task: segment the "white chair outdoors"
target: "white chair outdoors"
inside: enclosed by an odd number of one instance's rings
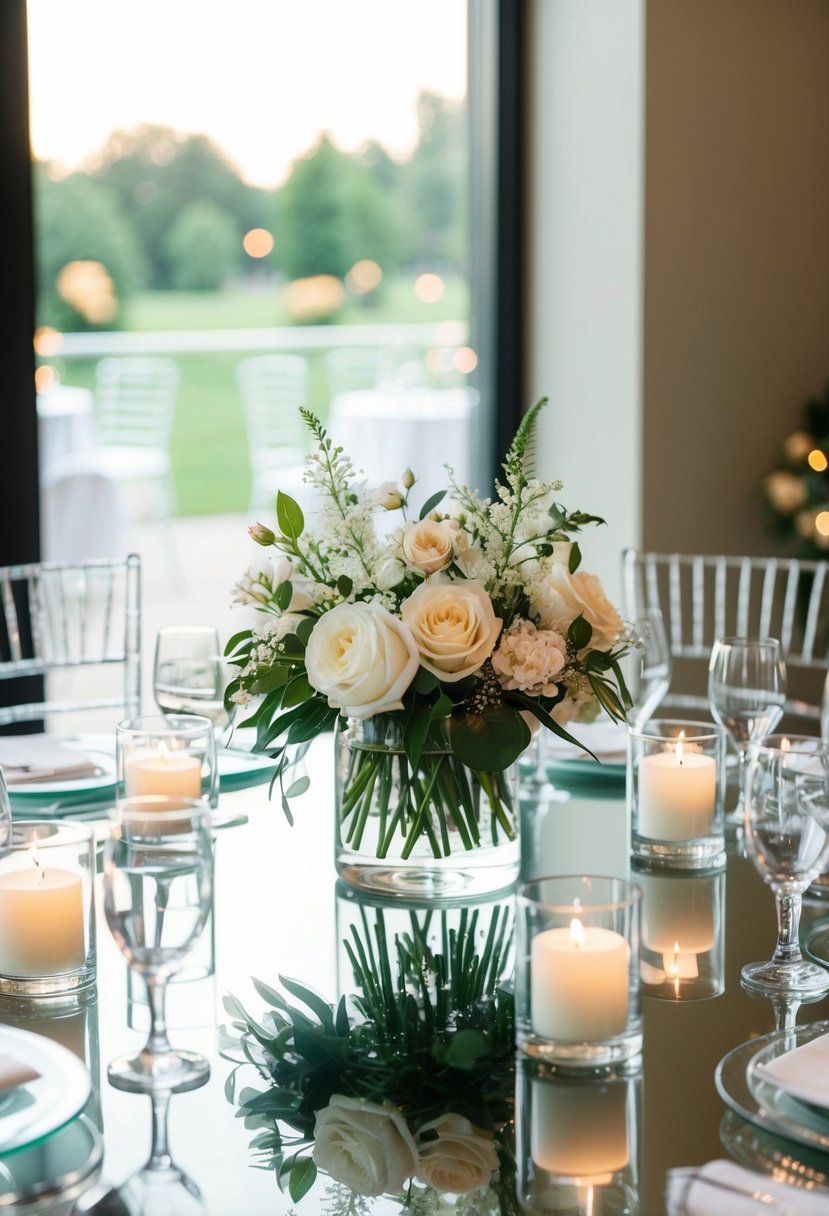
[[[53,715],[112,709],[112,726],[122,718],[140,713],[140,558],[133,553],[126,558],[75,563],[34,563],[0,568],[0,681],[6,682],[4,701],[14,700],[14,681],[27,677],[44,677],[44,699],[0,706],[0,726],[49,718]]]
[[[662,702],[659,715],[670,716],[670,709],[710,712],[705,682],[711,649],[715,640],[727,636],[775,637],[781,642],[788,674],[787,714],[819,722],[822,690],[829,663],[829,563],[779,558],[689,554],[662,554],[626,548],[622,561],[625,611],[629,613],[640,607],[656,607],[662,611],[673,661],[672,688]]]
[[[154,511],[157,517],[169,519],[173,512],[175,500],[170,453],[170,440],[180,381],[178,365],[174,360],[161,356],[131,357],[105,357],[96,366],[96,422],[100,445],[98,455],[102,469],[122,482],[152,483],[157,493]]]
[[[387,359],[381,346],[369,347],[340,348],[330,351],[325,357],[325,363],[331,400],[341,393],[376,388],[388,375]]]
[[[302,479],[310,437],[299,410],[307,404],[308,380],[308,364],[304,356],[289,354],[249,356],[237,364],[236,372],[249,444],[249,455],[253,478],[251,492],[251,508],[273,504],[277,490],[282,490],[300,501],[307,491]]]

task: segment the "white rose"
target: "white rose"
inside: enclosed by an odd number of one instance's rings
[[[400,605],[403,622],[410,628],[419,652],[422,665],[444,682],[455,682],[477,671],[492,652],[503,624],[495,615],[490,599],[482,585],[475,581],[437,581],[426,580]]]
[[[569,568],[570,559],[573,546],[573,542],[560,542],[552,542],[552,561],[554,565],[563,565]]]
[[[402,697],[414,678],[420,662],[417,646],[407,626],[377,603],[341,603],[320,617],[309,638],[305,656],[306,671],[310,685],[327,697],[329,706],[355,718],[366,718],[378,713],[402,708]]]
[[[497,1150],[490,1135],[475,1128],[467,1118],[456,1114],[445,1114],[419,1128],[417,1139],[420,1160],[417,1172],[418,1180],[438,1191],[456,1194],[465,1194],[488,1185],[499,1164]],[[437,1131],[437,1139],[424,1139],[424,1132]]]
[[[580,615],[592,626],[593,631],[590,646],[595,649],[607,649],[616,641],[623,627],[620,616],[607,597],[598,576],[582,571],[571,574],[565,565],[554,564],[537,589],[530,607],[532,615],[543,628],[555,627],[566,633],[566,626]]]
[[[453,554],[453,531],[448,524],[428,519],[410,523],[403,530],[401,541],[402,553],[407,563],[414,569],[429,575],[444,569],[450,564]]]
[[[315,1118],[315,1137],[312,1156],[318,1167],[360,1196],[374,1196],[396,1191],[414,1174],[418,1163],[417,1147],[402,1115],[396,1108],[335,1094],[331,1098],[329,1106],[317,1112]]]

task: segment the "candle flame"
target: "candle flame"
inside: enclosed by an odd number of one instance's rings
[[[580,947],[584,945],[585,937],[585,931],[582,923],[576,916],[570,920],[570,927],[571,939],[576,946]]]
[[[676,754],[678,763],[681,765],[683,760],[683,754],[685,738],[684,730],[681,730],[677,741]]]

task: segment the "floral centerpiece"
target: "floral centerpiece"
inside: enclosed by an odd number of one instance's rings
[[[301,983],[282,977],[282,993],[255,979],[256,990],[270,1007],[260,1019],[254,1019],[234,996],[224,1000],[233,1021],[223,1035],[223,1054],[237,1065],[227,1079],[226,1094],[255,1135],[250,1145],[260,1165],[274,1171],[277,1182],[297,1202],[312,1188],[319,1172],[331,1180],[326,1211],[362,1211],[354,1197],[395,1196],[409,1213],[436,1213],[438,1202],[451,1195],[454,1210],[512,1216],[516,1212],[513,1110],[515,1033],[513,996],[504,982],[510,967],[512,905],[495,904],[487,915],[465,908],[458,926],[450,928],[444,911],[441,949],[430,948],[424,926],[415,919],[411,933],[388,939],[381,909],[372,928],[352,926],[346,943],[357,991],[332,1004]],[[253,1065],[258,1084],[237,1089],[237,1073]]]
[[[829,384],[821,394],[808,399],[803,406],[800,426],[789,434],[781,444],[773,468],[763,479],[762,491],[774,529],[782,537],[794,543],[796,556],[811,560],[825,560],[829,555]]]
[[[490,890],[507,884],[518,871],[515,764],[538,725],[574,743],[565,726],[570,719],[604,712],[622,720],[629,701],[618,662],[624,651],[621,620],[595,575],[582,571],[576,533],[599,517],[567,510],[556,501],[562,483],[541,481],[532,474],[533,437],[542,399],[525,415],[507,455],[492,499],[454,481],[414,510],[412,500],[416,479],[407,469],[399,482],[368,489],[360,483],[351,461],[309,410],[301,411],[316,443],[305,476],[319,498],[318,518],[310,529],[297,502],[280,492],[276,501],[277,532],[259,522],[249,530],[254,541],[276,550],[278,558],[248,572],[237,588],[236,599],[263,612],[268,623],[236,634],[226,649],[239,671],[226,690],[227,704],[247,705],[259,699],[245,725],[256,725],[257,747],[275,757],[284,809],[308,780],[284,781],[296,751],[321,731],[337,727],[338,869],[359,886],[367,873],[397,875],[410,866],[419,879],[463,865],[488,867]],[[377,517],[387,521],[396,512],[397,525],[380,533]]]

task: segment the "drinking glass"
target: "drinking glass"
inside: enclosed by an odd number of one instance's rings
[[[829,751],[818,739],[800,736],[771,735],[759,743],[750,743],[745,786],[745,836],[747,851],[761,877],[774,891],[778,917],[778,939],[771,961],[748,964],[742,968],[741,979],[749,987],[807,994],[829,992],[829,971],[803,958],[799,942],[799,927],[803,893],[815,877],[824,870],[829,859]]]
[[[12,821],[10,800],[2,768],[0,768],[0,847],[7,845],[11,837],[11,827]]]
[[[625,636],[629,645],[628,652],[621,661],[623,673],[632,701],[632,706],[627,715],[628,725],[634,730],[640,729],[651,718],[669,690],[672,671],[672,661],[662,615],[658,608],[638,610],[625,621]]]
[[[187,626],[183,627],[166,627],[159,630],[156,641],[154,665],[154,698],[163,714],[192,714],[207,717],[213,724],[215,731],[220,734],[230,725],[230,717],[224,705],[224,688],[228,681],[217,629],[207,626]]]
[[[741,800],[744,793],[749,742],[761,740],[775,729],[783,715],[786,695],[786,671],[779,641],[772,638],[726,637],[714,642],[709,662],[708,693],[710,708],[715,720],[725,729],[736,748],[739,757],[737,805],[729,817],[730,822],[742,820]]]
[[[165,1017],[165,996],[168,979],[181,967],[205,926],[213,900],[213,854],[209,807],[196,800],[160,795],[144,795],[124,800],[112,814],[104,851],[104,912],[111,931],[129,966],[145,978],[150,1014],[150,1030],[146,1045],[139,1053],[111,1061],[107,1074],[112,1085],[138,1093],[162,1088],[174,1093],[199,1086],[209,1075],[209,1062],[197,1053],[172,1048],[169,1042]]]

